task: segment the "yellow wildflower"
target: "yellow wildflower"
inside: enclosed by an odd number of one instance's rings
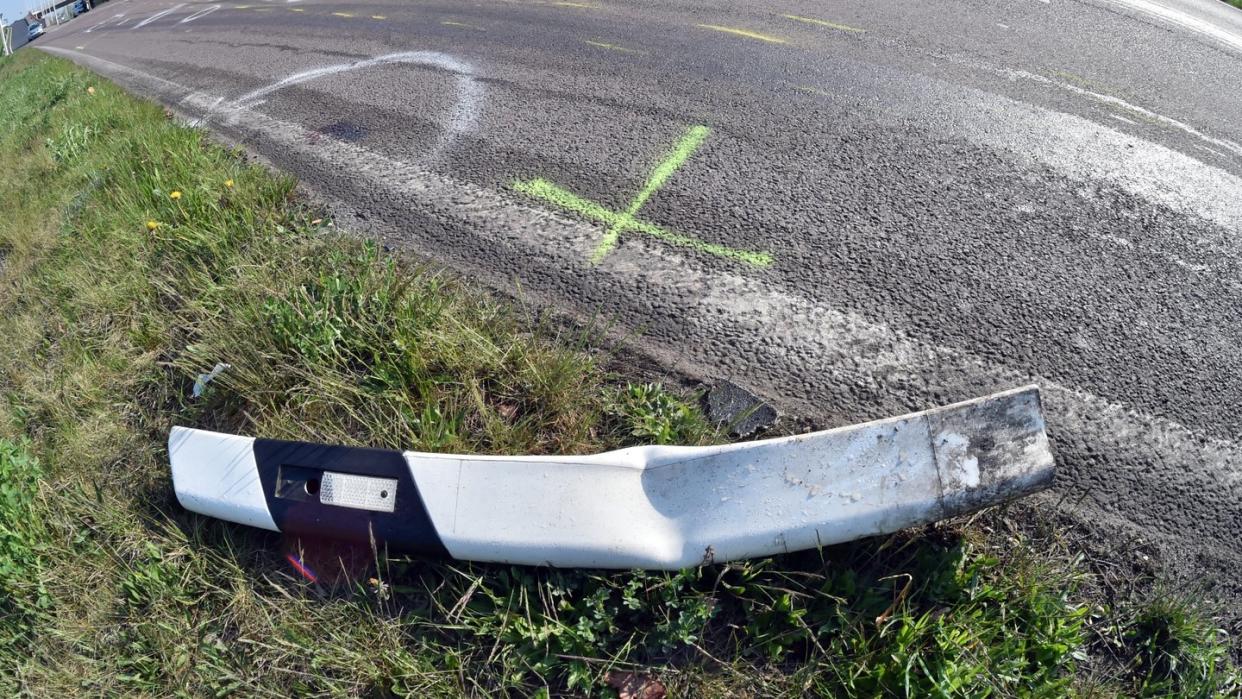
[[[234,184],[234,180],[232,179],[228,179],[224,181],[224,186],[227,188],[233,188]]]
[[[88,94],[93,95],[95,94],[95,88],[92,86],[88,86],[87,90]]]
[[[146,224],[148,231],[154,231],[160,225],[157,221],[153,220],[148,220]]]
[[[183,194],[179,191],[173,190],[169,195],[171,199],[175,200],[179,200]]]

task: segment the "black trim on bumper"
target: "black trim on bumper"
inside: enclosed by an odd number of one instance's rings
[[[285,533],[346,539],[366,543],[373,536],[378,546],[400,551],[450,557],[434,527],[402,452],[380,449],[335,446],[256,438],[253,449],[269,511],[277,527]],[[282,484],[284,492],[278,496],[278,480],[283,466],[287,474],[309,479],[323,471],[398,479],[394,512],[386,513],[320,503],[317,493],[292,497],[287,483]]]

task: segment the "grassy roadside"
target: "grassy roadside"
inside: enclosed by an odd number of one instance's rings
[[[0,64],[0,337],[0,692],[47,695],[550,695],[657,696],[654,677],[675,696],[1011,696],[1212,696],[1238,689],[1225,641],[1195,605],[1168,594],[1116,606],[1103,602],[1084,563],[1063,542],[985,526],[952,526],[774,559],[661,574],[550,570],[389,558],[331,548],[322,553],[318,585],[298,578],[284,561],[280,538],[186,514],[172,499],[163,444],[174,422],[248,434],[436,451],[585,452],[648,440],[691,442],[715,438],[695,408],[672,393],[632,385],[608,370],[589,333],[567,338],[458,281],[386,256],[372,245],[339,236],[293,198],[293,186],[167,119],[162,111],[67,63],[27,50]],[[231,365],[199,400],[189,397],[194,377],[221,361]]]

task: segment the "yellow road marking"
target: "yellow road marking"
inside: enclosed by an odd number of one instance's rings
[[[585,44],[608,50],[626,53],[642,53],[634,49],[624,47],[608,43],[591,40],[584,40]]]
[[[598,5],[574,2],[567,0],[559,0],[549,4],[559,6],[592,9],[599,9]]]
[[[440,22],[441,25],[448,26],[466,28],[481,31],[485,31],[485,28],[478,26],[450,20],[447,20]]]
[[[781,15],[788,19],[800,22],[822,26],[841,31],[859,33],[866,33],[865,29],[850,26],[819,19],[788,14]]]
[[[742,29],[708,24],[697,24],[698,27],[715,31],[727,33],[772,43],[783,44],[787,41],[782,38],[760,33]]]
[[[237,9],[242,10],[246,9],[250,9],[253,7],[249,5],[238,5],[234,7]]]
[[[347,18],[353,18],[357,16],[353,13],[339,12],[332,12],[331,15]]]
[[[293,12],[304,12],[304,8],[288,8]]]
[[[386,20],[387,18],[386,16],[382,15],[371,15],[371,18],[375,20]]]

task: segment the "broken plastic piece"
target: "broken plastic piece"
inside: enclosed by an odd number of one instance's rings
[[[192,398],[200,398],[205,391],[207,384],[211,382],[226,370],[231,368],[231,365],[226,363],[217,363],[209,373],[200,373],[196,379],[192,389]]]
[[[708,447],[644,446],[588,456],[480,456],[388,451],[249,438],[175,427],[168,443],[174,484],[179,502],[191,511],[275,531],[377,542],[390,548],[470,560],[565,567],[676,569],[701,564],[783,553],[853,540],[938,520],[1044,489],[1055,472],[1036,387],[1031,386],[924,412],[803,435]]]

